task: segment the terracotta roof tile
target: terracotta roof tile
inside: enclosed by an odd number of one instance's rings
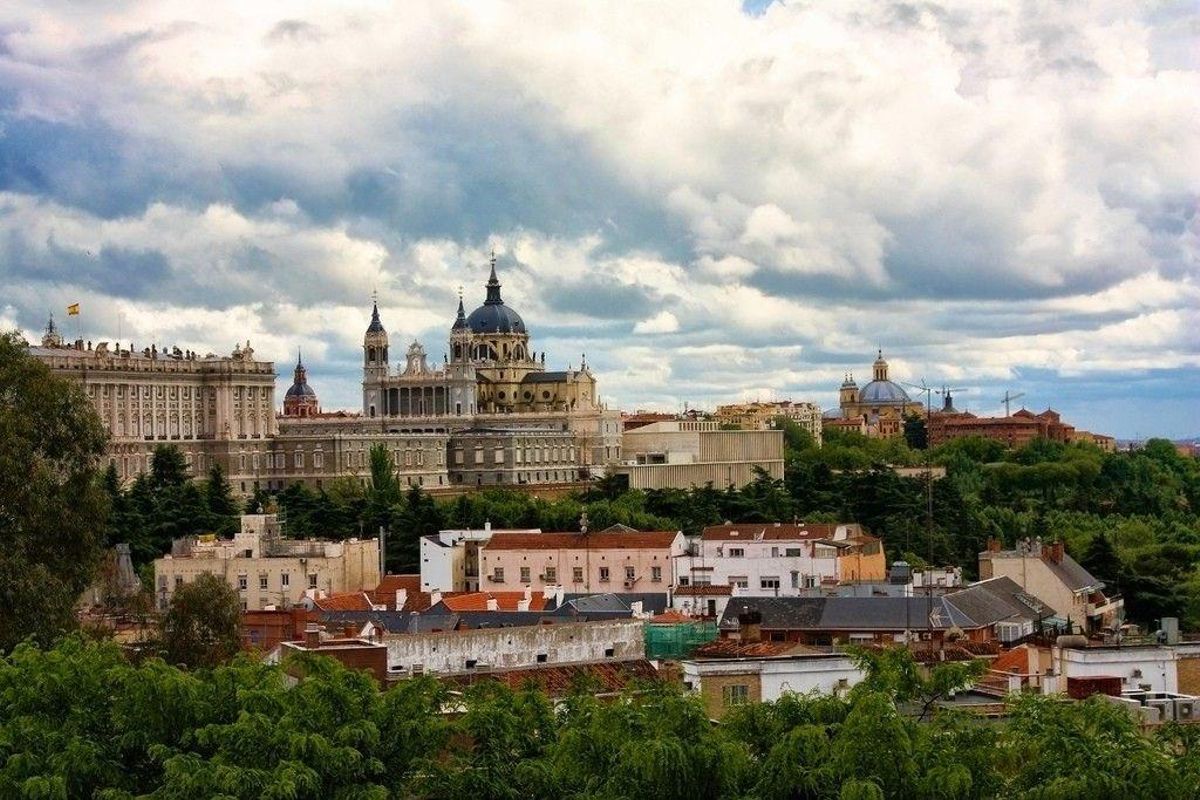
[[[443,604],[450,610],[456,612],[479,611],[488,611],[488,599],[496,599],[499,611],[518,611],[519,603],[525,599],[524,592],[511,591],[502,592],[444,593],[442,599]],[[530,602],[528,610],[536,612],[544,610],[546,606],[546,598],[541,592],[532,592],[530,596]]]
[[[616,549],[668,549],[679,535],[676,531],[618,532],[602,531],[585,535],[578,533],[495,533],[482,549],[490,551],[511,550]]]
[[[675,624],[694,623],[696,619],[673,609],[669,609],[662,613],[654,616],[649,619],[649,623],[662,624]]]
[[[769,641],[749,642],[743,642],[731,639],[718,639],[699,646],[693,652],[693,658],[746,658],[779,656],[786,654],[793,650],[804,648],[794,642],[773,642]]]
[[[314,607],[322,611],[372,611],[372,602],[364,592],[355,592],[351,593],[340,593],[313,600]]]
[[[372,602],[377,605],[385,606],[387,610],[400,610],[419,611],[427,609],[430,605],[428,593],[422,598],[420,575],[384,575],[376,588],[367,592]],[[395,609],[396,595],[397,590],[404,590],[407,594],[404,609]]]
[[[560,697],[569,694],[578,681],[585,680],[594,682],[599,693],[614,693],[622,690],[633,680],[653,680],[659,678],[657,670],[646,660],[564,664],[539,667],[476,673],[441,677],[442,681],[453,686],[463,687],[486,680],[496,680],[514,689],[522,688],[531,682],[552,697]]]

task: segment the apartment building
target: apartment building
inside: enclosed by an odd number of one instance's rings
[[[530,586],[535,592],[550,587],[561,587],[567,594],[603,592],[632,593],[646,592],[665,593],[673,585],[676,559],[684,555],[686,546],[684,535],[678,531],[640,532],[619,525],[599,532],[561,533],[523,533],[495,532],[480,549],[480,571],[482,588],[488,590],[521,590]]]
[[[154,561],[156,600],[159,608],[165,610],[178,589],[205,572],[223,578],[240,596],[243,610],[261,610],[271,607],[290,608],[308,597],[374,589],[381,581],[379,542],[375,539],[339,541],[284,539],[277,515],[242,515],[240,531],[231,539],[220,539],[211,535],[175,540],[171,553]]]
[[[705,528],[697,541],[693,542],[689,554],[677,560],[679,586],[730,586],[741,594],[777,596],[798,596],[805,590],[831,583],[887,580],[887,570],[882,541],[865,533],[859,524],[756,523],[752,524],[724,524]]]

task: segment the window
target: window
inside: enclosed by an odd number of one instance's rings
[[[578,584],[583,582],[584,578],[583,573],[583,567],[573,567],[573,582]]]
[[[178,589],[182,587],[184,583],[184,580],[182,576],[175,576],[174,585],[175,589]]]
[[[749,699],[748,685],[743,684],[735,684],[722,686],[722,699],[723,705],[727,707],[745,704]]]
[[[693,585],[698,586],[711,586],[711,575],[705,574],[701,575],[693,575]]]
[[[268,590],[268,576],[265,574],[261,574],[259,577],[259,586],[260,590]]]
[[[727,556],[733,558],[739,558],[744,557],[744,548],[730,548],[727,552]]]
[[[729,581],[729,585],[741,588],[748,588],[749,586],[748,576],[730,576],[728,580]]]
[[[484,456],[482,447],[478,447],[475,449],[474,460],[474,464],[484,464]]]
[[[290,584],[290,576],[288,572],[283,572],[280,577],[280,584],[282,588],[288,588]]]
[[[520,581],[523,583],[531,583],[531,568],[527,566],[522,566],[520,569]]]
[[[238,590],[245,591],[248,587],[248,580],[246,574],[242,574],[238,576]]]
[[[494,451],[494,463],[499,464],[503,464],[505,459],[504,458],[504,451],[500,448],[496,448]]]
[[[297,451],[294,455],[294,466],[299,469],[303,469],[305,460],[303,451]]]
[[[504,568],[499,566],[493,567],[493,574],[492,579],[496,582],[504,582]]]
[[[799,588],[799,573],[796,571],[791,571],[791,588]]]
[[[771,548],[771,557],[775,558],[779,556],[779,549],[776,545]]]
[[[548,583],[555,583],[557,579],[556,567],[552,566],[547,566],[544,571],[543,580]]]
[[[158,578],[158,587],[160,591],[165,592],[167,589],[167,576],[161,574]]]
[[[662,570],[661,566],[653,566],[651,569],[651,582],[661,582],[662,576]]]
[[[760,579],[760,589],[776,589],[780,588],[780,580],[778,576],[762,576]]]
[[[690,585],[690,580],[688,576],[678,576],[678,586],[686,586]]]
[[[628,564],[625,568],[625,581],[633,581],[635,578],[635,568]]]
[[[610,573],[608,567],[599,567],[599,578],[600,582],[608,582],[610,579]]]
[[[786,548],[785,553],[786,557],[802,557],[802,548]]]
[[[312,589],[316,589],[318,586],[318,575],[315,573],[309,573],[308,576],[308,588]]]

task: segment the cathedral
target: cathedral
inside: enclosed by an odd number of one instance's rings
[[[375,305],[363,342],[363,417],[410,423],[447,417],[462,420],[478,416],[507,418],[513,415],[538,415],[562,418],[600,412],[595,379],[583,360],[578,370],[546,371],[544,352],[539,355],[530,346],[530,336],[520,315],[504,303],[493,254],[484,302],[467,316],[461,296],[442,365],[430,366],[425,348],[416,340],[407,347],[402,367],[393,372],[389,362],[389,337]]]
[[[914,415],[921,416],[926,412],[920,402],[913,401],[902,387],[889,379],[889,366],[880,349],[872,366],[872,380],[859,389],[851,373],[847,375],[839,390],[839,407],[825,412],[823,419],[825,426],[860,430],[867,435],[881,437],[899,436],[903,431],[903,422],[906,417]]]

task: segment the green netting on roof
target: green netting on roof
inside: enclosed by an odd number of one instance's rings
[[[688,657],[694,648],[717,638],[717,624],[712,621],[698,621],[693,623],[671,624],[649,624],[645,626],[645,640],[646,658],[651,659],[679,659]]]

